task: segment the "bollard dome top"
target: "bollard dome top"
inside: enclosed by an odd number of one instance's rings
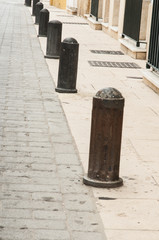
[[[44,12],[49,13],[49,11],[48,10],[44,8],[45,9],[43,9],[39,12]]]
[[[35,5],[43,5],[43,3],[39,2]]]
[[[61,24],[63,23],[57,20],[52,20],[48,22],[50,23],[48,24]]]
[[[109,87],[110,88],[105,88],[100,90],[96,93],[95,97],[100,98],[104,100],[105,99],[120,99],[122,98],[123,100],[123,96],[122,95],[117,89]]]
[[[63,41],[63,43],[76,44],[78,44],[77,40],[73,38],[65,38]]]

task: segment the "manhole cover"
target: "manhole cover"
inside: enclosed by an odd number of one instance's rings
[[[117,55],[124,55],[124,53],[120,51],[114,51],[100,50],[89,50],[93,53],[98,54],[104,54]]]
[[[133,68],[140,69],[141,67],[136,64],[137,63],[127,62],[115,62],[99,61],[88,61],[89,64],[94,67],[104,67],[119,68]]]
[[[65,17],[70,17],[70,18],[75,16],[65,15],[58,15],[56,16]]]

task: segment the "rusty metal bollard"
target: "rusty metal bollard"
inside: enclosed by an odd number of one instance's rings
[[[32,9],[32,16],[35,16],[36,14],[36,4],[41,0],[33,0]]]
[[[40,14],[40,12],[43,8],[43,3],[39,2],[36,4],[36,8],[35,19],[35,24],[39,24]]]
[[[61,40],[62,30],[62,24],[61,22],[57,20],[53,20],[48,23],[47,40],[46,56],[44,57],[49,58],[51,58],[58,59],[60,56]]]
[[[78,61],[78,57],[79,45],[77,41],[73,38],[66,38],[61,44],[61,49],[59,66],[58,79],[57,89],[56,87],[55,90],[55,91],[61,93],[77,93],[76,84],[77,75]]]
[[[43,9],[40,11],[39,24],[39,32],[38,37],[46,37],[47,35],[47,31],[49,19],[49,11],[47,9]]]
[[[91,129],[90,147],[89,154],[89,160],[88,175],[83,178],[84,184],[89,185],[96,187],[107,188],[113,188],[118,187],[123,185],[123,180],[119,177],[120,155],[121,144],[122,128],[123,117],[124,99],[119,91],[114,88],[106,88],[97,92],[97,93],[93,98],[92,122]]]

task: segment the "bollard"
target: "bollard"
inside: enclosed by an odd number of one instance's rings
[[[35,18],[35,24],[39,24],[40,12],[43,8],[43,3],[39,2],[36,4],[36,8],[34,9],[36,9]]]
[[[49,11],[47,9],[43,9],[40,11],[39,22],[39,32],[38,37],[46,37],[47,35],[47,31],[49,19]]]
[[[25,5],[27,6],[31,6],[31,0],[25,0]]]
[[[36,14],[36,4],[41,0],[33,0],[32,11],[32,16],[35,16]]]
[[[60,56],[61,40],[62,28],[62,24],[61,22],[57,20],[53,20],[48,23],[47,39],[47,43],[46,56],[44,57],[49,58],[53,58],[58,59]]]
[[[90,148],[89,153],[89,160],[88,175],[85,177],[83,179],[84,184],[96,187],[107,188],[113,188],[118,187],[123,185],[123,180],[119,176],[120,154],[121,145],[122,127],[123,117],[124,99],[119,91],[114,88],[108,88],[98,91],[93,100],[92,120],[91,129]]]
[[[61,93],[77,93],[76,84],[77,75],[78,59],[78,55],[79,45],[77,41],[73,38],[66,38],[61,44],[61,49],[59,66],[58,79],[57,89],[56,87],[55,90],[55,91]]]

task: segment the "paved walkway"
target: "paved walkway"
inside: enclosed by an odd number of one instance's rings
[[[94,198],[92,194],[92,190],[82,184],[83,170],[79,160],[75,144],[73,140],[62,108],[57,96],[54,91],[54,85],[42,52],[40,46],[30,13],[22,0],[0,0],[0,113],[0,224],[0,240],[81,240],[85,239],[94,240],[104,240],[103,226],[97,212]]]
[[[85,173],[87,173],[91,117],[92,102],[92,98],[99,89],[107,87],[115,87],[122,93],[125,99],[124,118],[121,158],[120,176],[124,181],[124,186],[117,189],[93,189],[94,196],[96,197],[96,205],[102,219],[106,235],[108,240],[159,240],[159,230],[158,226],[159,218],[159,179],[158,175],[159,163],[159,96],[143,83],[142,79],[142,68],[145,69],[146,61],[133,59],[126,55],[93,54],[89,50],[112,50],[119,51],[120,47],[119,42],[101,31],[94,31],[87,25],[80,24],[87,22],[83,18],[69,15],[63,10],[54,7],[50,7],[47,0],[43,0],[44,5],[50,10],[50,20],[56,19],[63,22],[63,26],[62,39],[69,37],[74,37],[79,43],[79,62],[77,82],[78,94],[58,94],[70,128],[79,152],[79,155],[83,165]],[[123,62],[132,62],[139,65],[141,69],[117,68],[93,67],[88,64],[90,60],[98,61]],[[46,60],[56,86],[57,84],[58,60],[50,60]],[[39,38],[44,55],[46,51],[46,38]],[[78,24],[71,24],[76,22]]]
[[[50,11],[50,20],[57,19],[63,22],[63,28],[62,39],[69,37],[75,37],[80,45],[77,85],[78,94],[54,94],[54,89],[57,84],[58,60],[44,59],[44,55],[46,51],[46,38],[37,38],[38,26],[33,25],[34,19],[31,15],[31,8],[25,7],[23,0],[0,0],[0,94],[0,143],[0,166],[1,170],[0,177],[1,188],[0,195],[1,199],[0,206],[0,240],[26,240],[30,239],[43,240],[79,240],[83,239],[96,240],[104,240],[103,227],[108,240],[159,240],[158,220],[159,222],[159,179],[158,175],[159,163],[159,97],[142,82],[142,69],[99,68],[90,66],[88,60],[103,61],[130,62],[136,63],[145,70],[145,61],[135,60],[126,55],[119,56],[115,55],[93,54],[89,50],[120,50],[119,42],[100,31],[94,31],[87,25],[81,25],[87,21],[82,18],[68,15],[65,11],[49,6],[49,0],[41,0]],[[92,98],[99,89],[110,86],[119,89],[125,98],[124,118],[120,176],[124,181],[124,186],[117,189],[93,189],[82,185],[83,169],[87,173],[92,102]]]

